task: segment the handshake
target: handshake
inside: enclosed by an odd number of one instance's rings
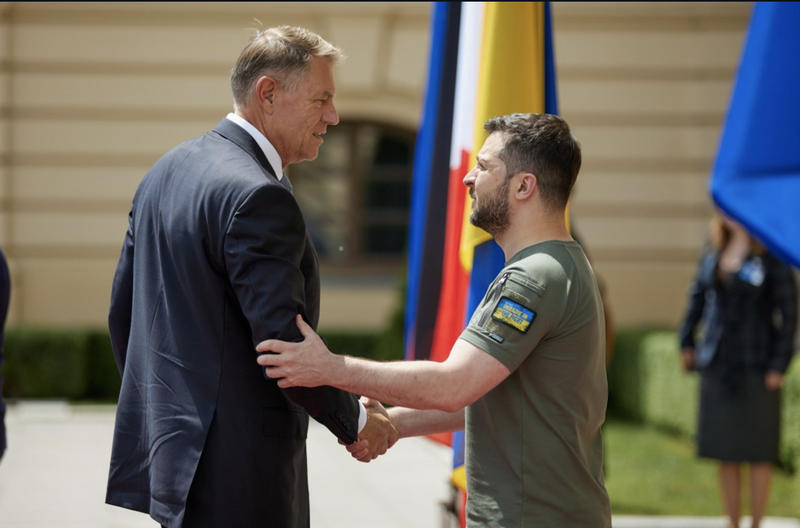
[[[359,434],[357,441],[346,446],[347,451],[356,459],[363,462],[369,462],[383,454],[397,442],[399,436],[398,432],[391,420],[387,411],[378,401],[367,398],[361,398],[367,412],[367,422]]]

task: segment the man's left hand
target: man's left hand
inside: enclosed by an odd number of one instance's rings
[[[278,387],[285,388],[298,386],[307,387],[312,387],[331,384],[332,374],[342,357],[331,353],[317,333],[303,320],[301,315],[297,315],[296,323],[305,340],[298,342],[290,342],[273,339],[260,342],[255,349],[261,354],[257,358],[258,364],[264,366],[268,377],[278,380]]]

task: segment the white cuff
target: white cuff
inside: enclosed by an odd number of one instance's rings
[[[360,411],[358,423],[358,433],[360,434],[366,424],[367,420],[367,413],[365,408],[361,401],[358,401]]]

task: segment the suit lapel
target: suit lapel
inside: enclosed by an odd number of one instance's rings
[[[277,177],[273,168],[270,164],[261,148],[252,136],[242,128],[228,119],[223,118],[213,131],[230,140],[249,154],[277,181]]]

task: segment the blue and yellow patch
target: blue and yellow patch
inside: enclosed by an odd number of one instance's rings
[[[516,302],[506,297],[502,297],[493,312],[492,318],[508,325],[523,333],[527,331],[536,315],[535,312]]]

